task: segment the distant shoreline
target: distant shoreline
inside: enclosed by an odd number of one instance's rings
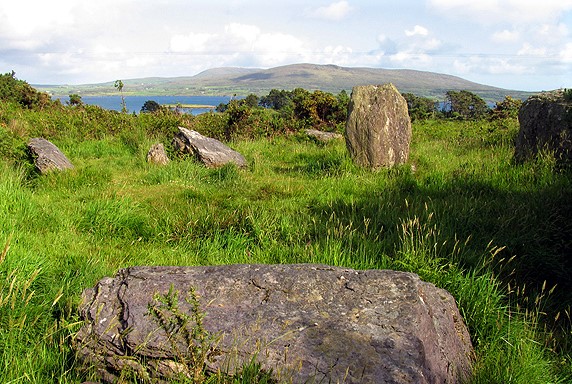
[[[186,111],[193,114],[197,114],[214,111],[219,104],[227,104],[232,98],[229,96],[173,96],[151,95],[125,95],[123,98],[129,113],[139,113],[146,101],[154,101],[160,105],[172,109],[177,108],[184,112]],[[104,96],[92,96],[79,94],[83,103],[89,105],[96,105],[109,110],[121,111],[123,107],[121,96],[117,94]],[[53,99],[58,99],[64,104],[69,101],[69,96],[52,96]]]
[[[178,103],[176,104],[162,104],[160,105],[168,108],[172,108],[195,109],[214,109],[217,107],[213,105],[197,104],[184,104]]]

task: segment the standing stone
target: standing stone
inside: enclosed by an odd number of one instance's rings
[[[34,160],[34,163],[36,167],[41,174],[45,174],[51,171],[61,171],[74,168],[72,164],[62,152],[51,142],[43,138],[32,138],[28,143],[28,148]]]
[[[448,292],[422,280],[415,274],[388,270],[357,270],[312,264],[292,265],[237,265],[194,267],[133,267],[119,271],[115,278],[104,278],[93,288],[84,291],[80,308],[81,319],[86,320],[73,342],[79,357],[87,366],[96,368],[104,381],[113,382],[123,369],[128,369],[153,382],[172,379],[174,374],[188,375],[192,367],[182,365],[181,352],[189,349],[185,329],[173,330],[181,316],[152,316],[148,311],[170,292],[179,292],[177,311],[191,313],[193,306],[185,296],[193,288],[203,315],[203,325],[209,332],[220,336],[206,364],[210,371],[232,374],[255,357],[265,371],[272,371],[277,382],[302,383],[382,383],[450,384],[464,382],[470,376],[473,353],[470,337],[453,298]]]
[[[182,153],[191,154],[208,167],[212,168],[222,166],[228,163],[233,163],[240,167],[247,167],[246,159],[238,152],[230,148],[218,140],[204,136],[198,132],[181,127],[179,127],[179,131],[173,140],[173,144],[176,149]]]
[[[354,162],[361,166],[373,169],[392,166],[405,163],[409,155],[409,149],[412,133],[411,124],[406,101],[395,87],[391,84],[379,85],[357,86],[353,88],[348,109],[348,119],[346,125],[346,145]]]
[[[572,100],[567,100],[563,90],[552,91],[533,96],[524,102],[519,111],[520,130],[515,143],[515,160],[521,162],[535,157],[539,151],[546,150],[553,152],[558,164],[572,163]]]
[[[166,165],[169,163],[169,159],[162,143],[158,143],[151,146],[151,147],[147,154],[147,162],[150,163],[160,165]]]

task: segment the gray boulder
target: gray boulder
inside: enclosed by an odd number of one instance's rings
[[[177,375],[190,375],[192,369],[180,363],[185,360],[180,352],[189,350],[184,337],[175,338],[173,331],[180,316],[152,316],[149,309],[157,303],[157,294],[167,296],[169,291],[180,292],[177,311],[192,313],[192,300],[183,300],[184,294],[194,288],[206,329],[220,338],[212,347],[207,364],[208,370],[232,373],[255,357],[263,369],[272,372],[278,382],[307,383],[457,383],[470,377],[473,351],[469,335],[452,296],[447,292],[421,280],[416,274],[386,270],[356,270],[320,265],[239,265],[196,267],[134,267],[122,270],[113,278],[103,278],[95,287],[84,291],[80,308],[81,318],[85,321],[74,342],[79,358],[88,366],[97,367],[103,381],[112,382],[122,370],[129,369],[140,377],[155,381],[167,380]]]
[[[326,132],[314,129],[306,129],[305,132],[308,136],[317,140],[323,143],[327,143],[333,140],[339,140],[344,138],[344,136],[338,133],[332,132]]]
[[[72,163],[67,158],[53,143],[43,138],[33,138],[28,142],[27,146],[34,161],[35,166],[42,175],[52,171],[61,171],[74,168]]]
[[[179,127],[179,131],[173,140],[173,144],[176,149],[182,153],[187,154],[191,154],[208,167],[219,167],[229,163],[233,163],[240,167],[247,167],[246,159],[238,152],[230,148],[221,142],[213,138],[206,137],[195,131]]]
[[[148,151],[146,159],[148,163],[160,165],[166,165],[169,163],[169,159],[164,147],[162,143],[158,143],[151,146],[150,150]]]
[[[347,147],[354,162],[361,166],[373,169],[392,166],[404,163],[408,160],[410,143],[412,134],[411,123],[408,113],[407,102],[392,84],[379,85],[357,86],[353,88],[348,109],[348,119],[346,125],[346,141]]]
[[[563,90],[552,91],[533,96],[524,102],[519,111],[520,130],[515,143],[515,159],[520,162],[533,158],[542,150],[547,150],[553,152],[559,164],[572,163],[572,100],[566,100]]]

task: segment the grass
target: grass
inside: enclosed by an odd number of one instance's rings
[[[571,289],[569,251],[571,246],[572,188],[570,174],[557,170],[548,155],[535,162],[517,165],[512,162],[515,123],[429,121],[416,123],[409,164],[373,173],[353,166],[342,142],[320,145],[295,135],[233,142],[232,147],[243,153],[251,165],[246,171],[230,165],[213,170],[181,158],[164,167],[145,164],[145,152],[156,139],[169,144],[154,121],[110,134],[88,115],[44,117],[37,112],[3,110],[0,116],[0,131],[15,143],[2,151],[0,188],[0,381],[5,383],[46,382],[75,383],[93,378],[77,366],[70,341],[78,327],[77,308],[82,290],[122,268],[135,265],[210,265],[234,263],[323,263],[355,268],[387,268],[418,273],[422,278],[450,291],[456,298],[476,348],[475,383],[562,383],[572,380],[570,318]],[[52,139],[77,167],[69,172],[38,177],[22,162],[21,143],[40,122],[47,126]],[[129,116],[113,115],[113,123],[133,127]],[[78,119],[92,125],[92,132],[80,127]],[[56,129],[59,123],[70,129],[68,134]]]

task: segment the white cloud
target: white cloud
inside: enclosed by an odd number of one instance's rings
[[[419,25],[415,25],[412,30],[405,30],[405,35],[409,37],[414,36],[427,36],[429,33],[428,29],[424,27]]]
[[[521,62],[517,60],[500,58],[475,56],[465,57],[454,60],[453,67],[456,72],[463,75],[479,74],[498,75],[524,75],[532,72],[532,69]]]
[[[534,56],[543,57],[548,55],[548,52],[546,47],[535,47],[529,43],[527,42],[522,45],[522,47],[516,52],[520,56],[530,56],[528,57]]]
[[[216,38],[216,35],[205,33],[190,33],[187,35],[182,35],[178,34],[171,37],[170,44],[170,50],[173,52],[200,52],[205,50],[208,46],[209,40]]]
[[[339,65],[364,65],[356,57],[351,47],[340,45],[328,45],[322,48],[311,46],[308,42],[290,34],[278,32],[265,32],[257,26],[233,23],[225,26],[220,33],[201,33],[177,34],[172,36],[170,42],[170,51],[175,54],[192,56],[199,55],[204,56],[206,62],[213,62],[212,66],[238,65],[264,67],[271,67],[296,62],[311,62],[321,64],[337,63]]]
[[[220,33],[191,32],[187,34],[176,34],[171,37],[170,42],[170,51],[176,53],[220,54],[221,55],[242,53],[254,51],[254,47],[260,39],[264,37],[261,31],[257,26],[237,23],[231,23],[224,26]]]
[[[537,39],[542,40],[544,44],[551,44],[558,43],[567,38],[569,34],[568,27],[563,23],[551,24],[545,23],[540,25],[539,25],[532,29],[532,35],[536,37]]]
[[[254,44],[254,49],[256,53],[254,59],[257,64],[264,67],[269,67],[283,64],[291,60],[307,61],[309,58],[309,50],[303,41],[294,36],[281,33],[265,33],[260,35]]]
[[[324,64],[328,64],[335,63],[338,65],[347,66],[363,64],[359,63],[354,60],[354,53],[351,47],[342,46],[341,44],[336,46],[326,46],[323,51],[321,58],[317,63]]]
[[[424,50],[429,51],[433,51],[437,50],[442,47],[442,43],[443,44],[441,40],[434,38],[432,38],[425,41],[423,46]]]
[[[453,61],[453,66],[452,68],[454,72],[458,74],[463,75],[470,73],[474,67],[469,61],[457,59]]]
[[[75,2],[71,0],[67,1],[47,2],[48,1],[33,2],[22,0],[24,1],[5,1],[0,4],[0,14],[2,21],[0,25],[0,34],[9,36],[22,38],[37,37],[39,32],[49,32],[50,29],[55,30],[73,25],[75,19],[72,13],[72,9]]]
[[[504,59],[495,59],[493,60],[489,60],[486,64],[486,71],[491,74],[497,75],[512,74],[518,74],[520,75],[525,74],[529,71],[527,66]]]
[[[566,25],[562,23],[556,24],[544,24],[533,26],[526,32],[527,41],[523,43],[517,53],[518,55],[525,56],[552,58],[557,58],[562,50],[565,50],[565,47],[570,44],[569,31]]]
[[[326,6],[320,7],[310,12],[311,17],[319,18],[329,20],[337,21],[341,20],[347,16],[353,9],[347,1],[339,1]]]
[[[371,59],[371,54],[379,59],[376,65],[380,65],[382,57],[388,54],[393,54],[397,52],[397,43],[383,34],[379,34],[377,40],[378,46],[376,50],[367,57]]]
[[[428,5],[435,10],[453,18],[461,17],[465,17],[470,21],[482,23],[492,23],[502,21],[510,21],[520,23],[525,23],[533,21],[541,21],[553,19],[567,11],[572,10],[572,0],[482,0],[478,1],[472,0],[428,0]]]
[[[559,54],[560,57],[563,62],[567,64],[572,64],[572,43],[567,43],[563,48]]]
[[[233,65],[258,66],[266,67],[283,64],[291,60],[311,60],[310,54],[311,50],[307,47],[306,42],[292,35],[278,32],[264,32],[258,26],[236,23],[232,23],[225,26],[220,33],[191,33],[184,35],[180,34],[172,35],[170,43],[170,51],[179,54],[195,54],[207,56],[208,60],[217,63],[213,66]]]
[[[436,51],[442,46],[442,41],[434,37],[431,37],[430,31],[427,28],[420,25],[415,25],[412,29],[404,31],[406,37],[410,38],[405,42],[401,44],[407,48],[402,47],[401,51],[423,54]]]
[[[224,26],[225,35],[225,39],[228,45],[236,46],[239,51],[251,50],[253,46],[261,34],[260,28],[256,26],[238,23],[232,23]]]
[[[401,67],[405,68],[409,68],[416,67],[420,69],[424,69],[428,68],[433,61],[429,54],[409,51],[401,51],[396,53],[389,56],[390,61],[395,65]]]
[[[505,30],[495,32],[492,36],[492,40],[497,43],[513,43],[518,41],[520,37],[520,32],[515,30],[509,30],[505,29]]]

